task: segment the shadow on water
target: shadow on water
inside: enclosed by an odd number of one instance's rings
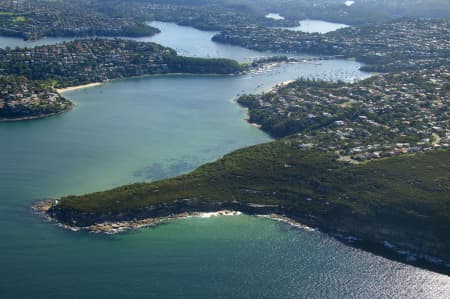
[[[186,173],[195,169],[199,164],[199,160],[192,156],[184,156],[179,159],[171,159],[164,163],[155,162],[145,167],[134,172],[133,175],[136,178],[146,181],[154,181],[171,177],[177,176],[181,174]]]

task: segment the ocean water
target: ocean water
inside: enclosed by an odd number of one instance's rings
[[[247,216],[191,218],[170,222],[154,228],[149,228],[118,235],[108,236],[67,231],[47,223],[30,212],[29,205],[36,199],[97,191],[128,183],[153,180],[182,174],[237,148],[269,141],[269,137],[245,121],[246,112],[231,100],[238,94],[260,92],[284,81],[302,77],[352,80],[368,76],[358,70],[360,63],[343,60],[331,60],[318,63],[305,62],[285,65],[268,71],[240,76],[156,76],[115,81],[104,85],[65,93],[77,106],[70,112],[40,120],[0,124],[0,298],[184,298],[188,297],[245,298],[448,298],[450,294],[450,277],[388,260],[344,245],[320,233],[296,229],[270,220]],[[167,44],[183,39],[189,40],[177,47],[186,53],[194,53],[200,44],[199,56],[241,57],[242,61],[257,53],[234,47],[230,48],[212,43],[204,32],[170,24],[162,24],[171,29],[151,38]]]

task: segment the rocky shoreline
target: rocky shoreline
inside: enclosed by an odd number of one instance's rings
[[[75,105],[71,102],[71,104],[68,108],[54,113],[44,114],[33,116],[22,117],[16,118],[0,118],[0,123],[3,122],[15,122],[32,120],[41,119],[59,115],[67,112],[71,110],[72,110]]]
[[[273,205],[264,205],[249,203],[229,202],[209,204],[197,204],[194,199],[187,199],[176,201],[171,205],[164,204],[159,206],[149,207],[144,211],[130,211],[120,214],[109,213],[103,214],[86,213],[83,215],[78,212],[67,213],[67,211],[58,209],[58,200],[46,199],[35,202],[32,206],[33,211],[59,227],[73,231],[81,231],[91,233],[112,235],[146,227],[153,227],[170,221],[192,217],[209,217],[220,216],[245,215],[261,217],[280,222],[295,228],[311,231],[320,231],[349,246],[404,263],[449,275],[450,275],[450,262],[435,256],[405,247],[402,242],[377,238],[366,238],[359,235],[355,236],[351,234],[344,228],[331,228],[323,226],[320,220],[307,215],[292,215],[281,206]]]
[[[131,230],[153,226],[155,226],[162,223],[179,219],[184,219],[190,217],[200,217],[207,218],[217,216],[228,216],[241,215],[242,213],[238,211],[226,210],[222,210],[215,212],[185,212],[177,214],[174,214],[163,217],[156,217],[140,219],[126,220],[114,222],[108,222],[96,223],[86,226],[69,225],[58,222],[58,220],[52,217],[47,214],[48,210],[55,204],[55,200],[49,200],[39,201],[32,205],[32,210],[45,217],[48,221],[57,223],[57,226],[73,231],[84,231],[92,233],[115,234]]]
[[[92,233],[117,234],[130,230],[143,228],[157,225],[165,222],[192,217],[196,217],[207,218],[221,216],[231,216],[242,215],[243,213],[239,211],[229,210],[221,210],[213,212],[185,212],[177,214],[173,214],[163,217],[156,217],[140,219],[126,220],[114,222],[108,222],[96,223],[86,226],[82,226],[70,225],[61,223],[56,219],[46,214],[55,203],[55,200],[43,200],[33,204],[32,209],[36,212],[41,214],[46,217],[47,220],[57,223],[58,226],[72,231],[84,231]],[[273,214],[261,214],[256,216],[288,224],[293,227],[304,229],[308,231],[316,231],[316,229],[309,227],[283,215]]]

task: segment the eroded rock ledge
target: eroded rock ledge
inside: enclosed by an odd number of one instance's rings
[[[444,267],[450,260],[450,180],[450,152],[441,150],[376,160],[356,165],[337,161],[335,153],[305,150],[291,139],[279,141],[238,150],[213,163],[206,164],[189,174],[174,178],[150,183],[139,183],[99,192],[78,196],[69,196],[43,206],[47,216],[68,228],[94,231],[123,230],[130,228],[152,225],[164,220],[202,212],[237,211],[250,215],[280,215],[298,223],[315,228],[346,242],[353,241],[353,245],[385,255],[384,251],[403,252],[402,262],[407,255],[413,264],[427,263]]]
[[[215,214],[212,216],[226,216],[243,214],[263,217],[282,222],[292,226],[313,231],[318,230],[327,234],[348,245],[358,248],[392,259],[446,274],[450,275],[450,261],[440,254],[446,252],[446,248],[435,246],[439,243],[431,244],[421,242],[408,233],[401,233],[390,230],[382,226],[374,227],[363,223],[362,219],[353,219],[346,221],[328,221],[312,215],[299,215],[291,213],[282,206],[251,203],[229,202],[222,202],[203,204],[194,199],[175,200],[172,204],[165,204],[150,206],[144,209],[124,211],[120,213],[83,213],[73,210],[61,209],[57,204],[57,200],[46,200],[37,202],[33,205],[33,209],[46,215],[49,220],[55,222],[61,227],[74,231],[84,231],[94,233],[112,234],[121,233],[131,230],[155,226],[168,221],[204,215],[206,213]]]

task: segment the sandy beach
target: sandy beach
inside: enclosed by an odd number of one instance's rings
[[[105,83],[101,82],[94,82],[96,83],[92,83],[81,85],[80,85],[69,87],[58,89],[55,90],[59,93],[62,93],[75,90],[87,88],[92,87],[99,86]]]
[[[297,81],[295,80],[287,80],[289,81],[285,81],[278,84],[263,92],[264,93],[273,92],[271,91],[276,91],[278,88],[283,87],[291,83]]]
[[[208,218],[220,216],[231,216],[242,215],[243,213],[239,211],[227,210],[221,210],[216,212],[186,212],[163,217],[147,218],[139,220],[97,223],[86,227],[82,227],[57,223],[58,226],[67,229],[74,231],[84,231],[92,233],[115,234],[124,232],[135,229],[155,226],[165,222],[193,217]],[[310,231],[316,231],[316,230],[287,217],[275,214],[269,214],[267,215],[256,215],[257,217],[261,217],[288,224],[294,227]],[[44,203],[39,207],[34,209],[35,211],[43,213],[49,206]],[[50,221],[54,221],[54,219],[49,218]]]

